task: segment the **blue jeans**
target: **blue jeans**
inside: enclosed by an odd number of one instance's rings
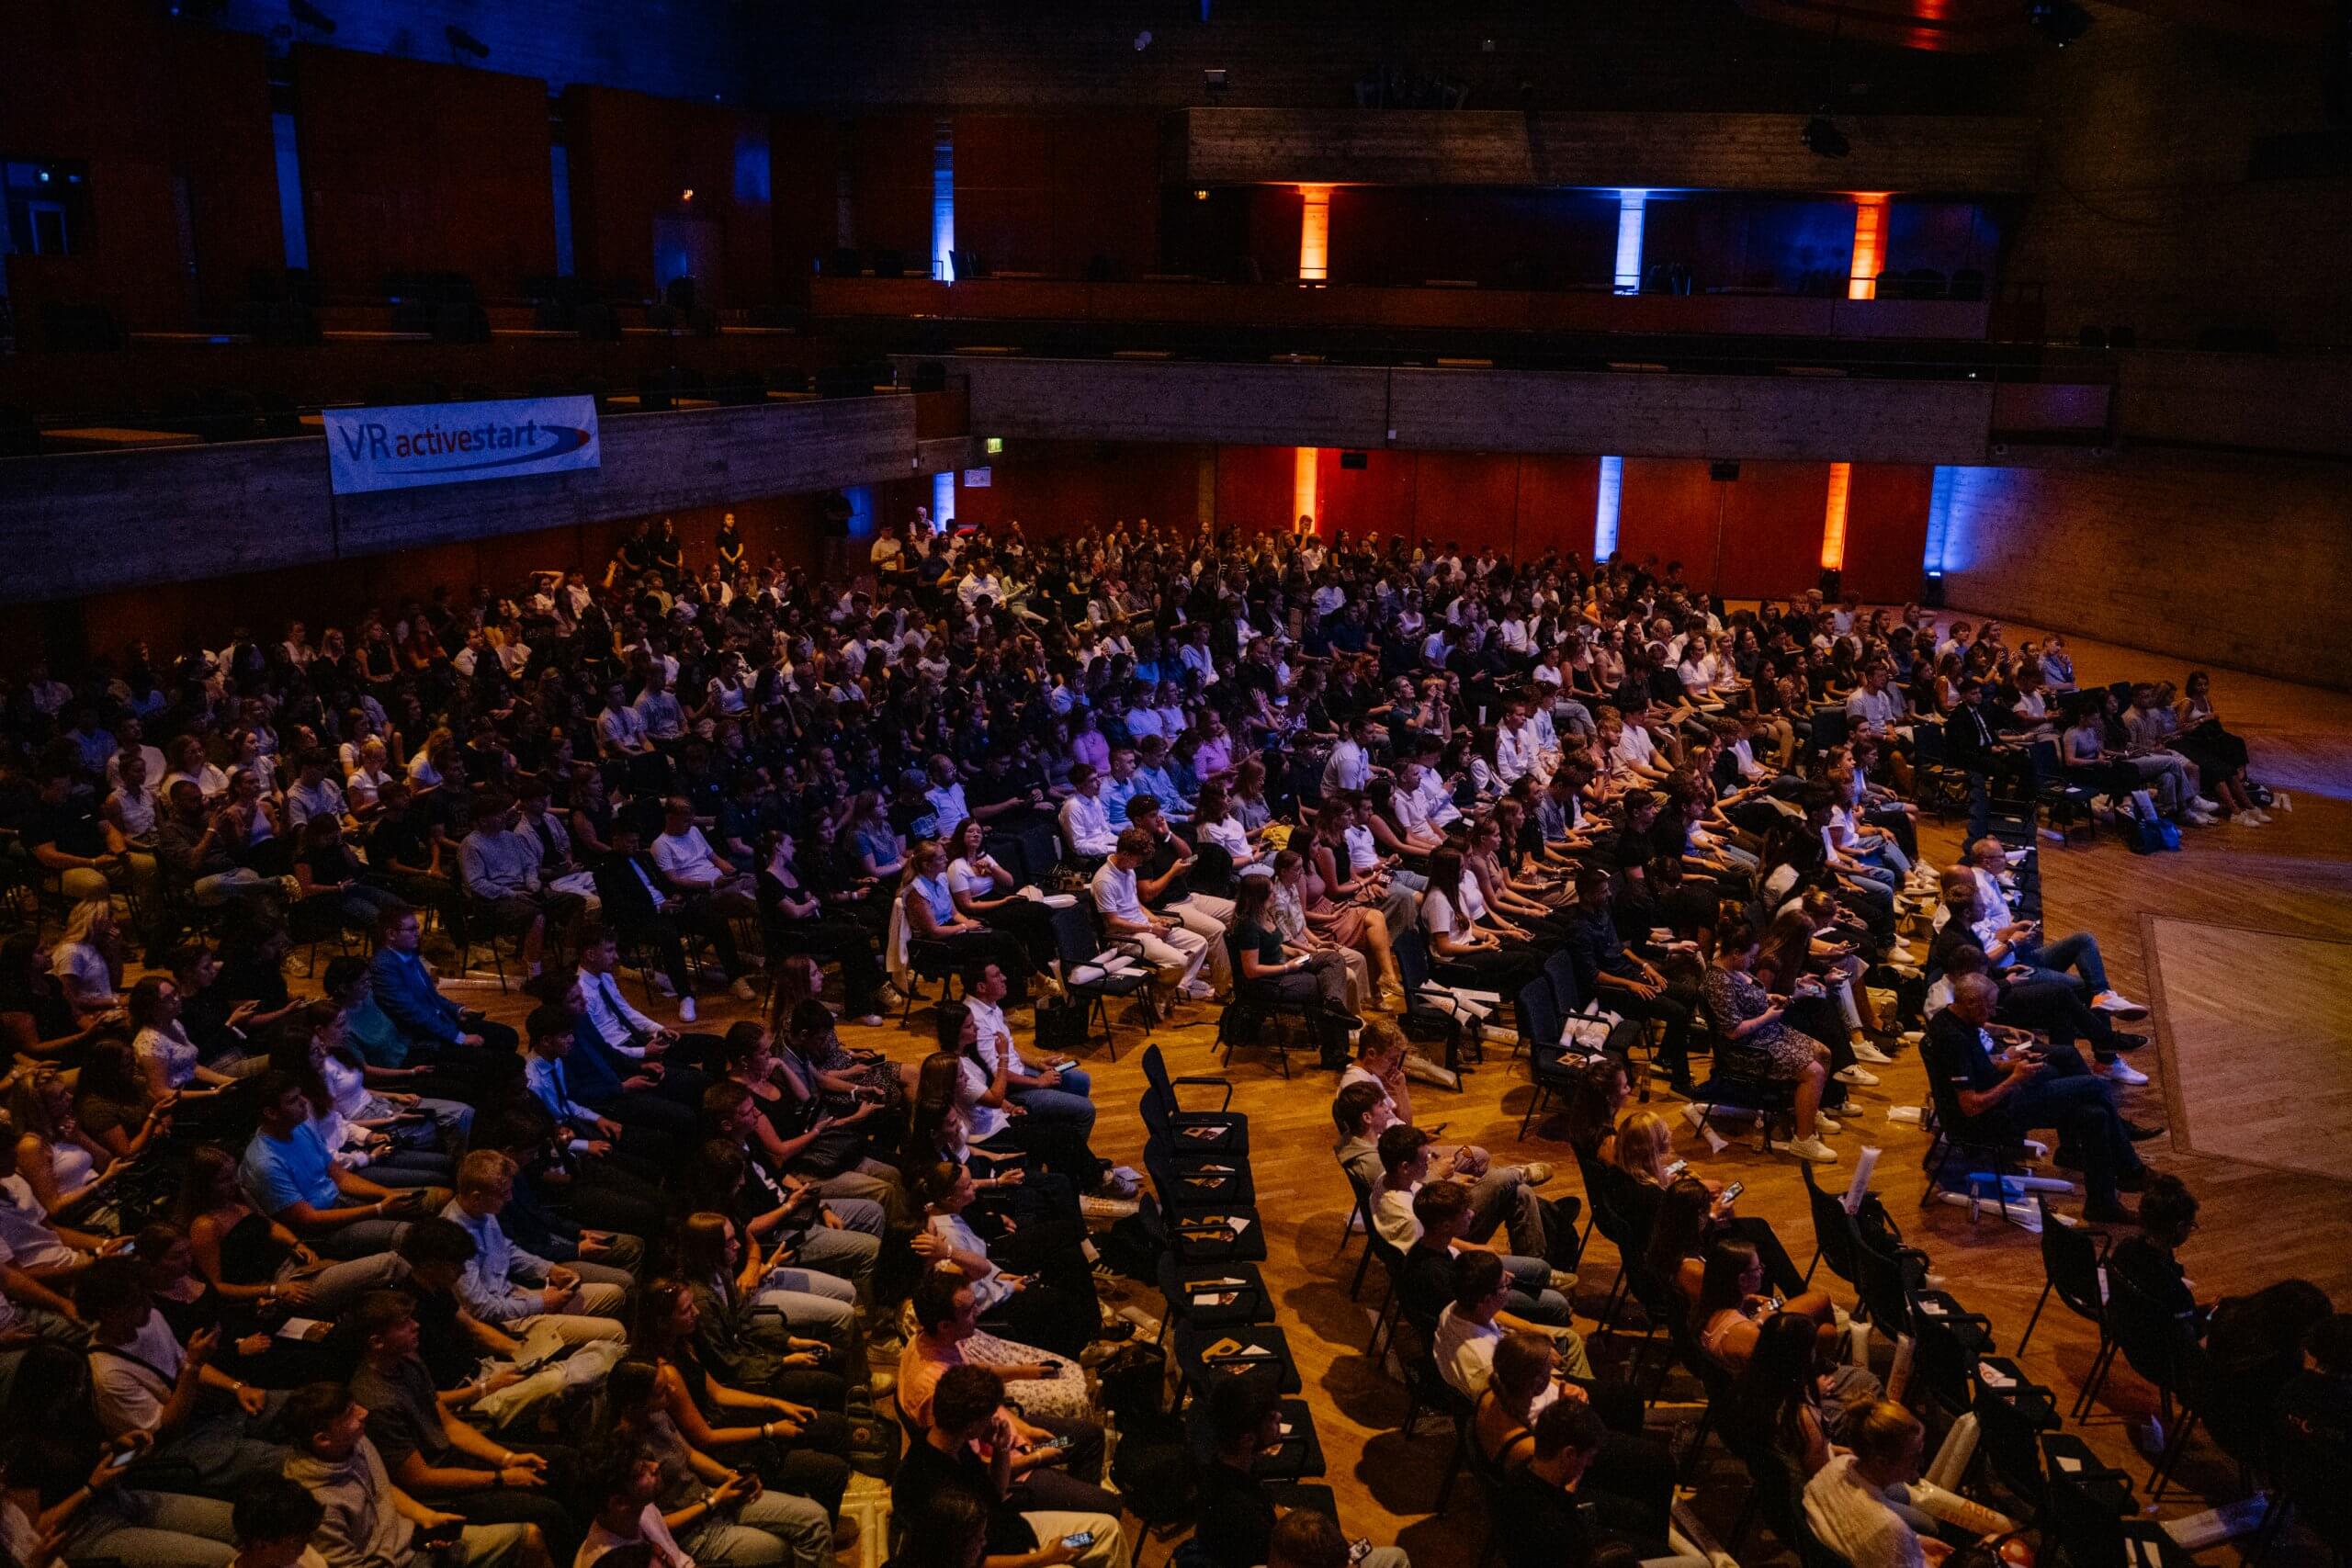
[[[2075,970],[2096,996],[2110,989],[2098,941],[2088,933],[2077,933],[2038,946],[2021,943],[2012,949],[2011,961],[2052,971]]]
[[[813,1225],[802,1237],[792,1263],[799,1269],[845,1282],[859,1299],[871,1300],[874,1268],[880,1249],[882,1223],[878,1205],[855,1200],[828,1200],[827,1204],[843,1220],[842,1228]]]
[[[1008,1091],[1011,1099],[1023,1107],[1033,1128],[1050,1127],[1067,1131],[1080,1141],[1090,1137],[1098,1111],[1090,1097],[1091,1080],[1081,1069],[1063,1070],[1058,1086],[1049,1089],[1014,1087]]]

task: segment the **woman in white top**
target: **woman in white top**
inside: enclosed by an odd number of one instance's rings
[[[112,1229],[110,1222],[93,1206],[112,1180],[170,1124],[170,1106],[160,1102],[151,1111],[123,1156],[118,1158],[79,1126],[73,1106],[73,1089],[57,1071],[44,1066],[18,1077],[9,1098],[9,1120],[17,1134],[13,1155],[14,1173],[22,1178],[45,1213],[85,1228]]]
[[[1466,975],[1474,987],[1500,992],[1507,1003],[1520,987],[1542,972],[1541,957],[1521,943],[1507,945],[1498,931],[1481,926],[1487,909],[1474,879],[1465,874],[1462,854],[1449,848],[1430,856],[1428,886],[1422,894],[1420,919],[1429,937],[1431,961],[1442,970],[1448,965]]]
[[[346,745],[345,802],[355,816],[373,811],[379,803],[381,787],[395,777],[388,769],[385,742],[371,736],[359,744],[356,750]]]
[[[223,1091],[236,1080],[232,1076],[201,1065],[197,1048],[180,1024],[181,999],[176,983],[168,975],[151,975],[141,979],[129,995],[126,1010],[137,1031],[132,1050],[146,1078],[151,1100],[160,1103],[174,1094],[186,1100]],[[249,1017],[255,1004],[241,1003]],[[234,1012],[231,1022],[243,1021]]]
[[[1230,859],[1237,874],[1270,874],[1269,858],[1257,847],[1234,809],[1226,785],[1213,780],[1204,783],[1195,807],[1193,825],[1198,838],[1223,850]]]
[[[51,971],[64,989],[65,998],[82,1018],[95,1017],[117,1008],[122,961],[111,901],[107,898],[90,898],[77,903],[68,914],[61,939],[51,951]]]
[[[334,1109],[355,1125],[380,1129],[401,1118],[414,1119],[419,1113],[431,1118],[447,1146],[462,1148],[475,1109],[463,1102],[370,1087],[371,1075],[403,1078],[413,1069],[379,1069],[369,1067],[347,1038],[348,1012],[328,1002],[311,1006],[311,1038],[308,1065],[320,1076]]]
[[[167,753],[171,767],[157,789],[157,795],[168,802],[174,785],[183,778],[198,784],[208,808],[216,808],[227,795],[229,784],[227,773],[206,760],[201,740],[192,735],[181,735],[169,743]]]
[[[1021,939],[1033,969],[1046,973],[1058,955],[1049,908],[1041,901],[1021,896],[1019,880],[984,848],[985,829],[979,819],[968,818],[955,825],[945,840],[951,859],[945,875],[955,908],[961,915]]]

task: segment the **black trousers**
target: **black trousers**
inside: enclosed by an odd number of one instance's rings
[[[772,919],[766,929],[772,954],[777,958],[797,953],[837,963],[842,974],[845,1012],[855,1017],[878,1012],[878,994],[885,977],[869,931],[863,923],[846,917],[822,916],[798,921]]]

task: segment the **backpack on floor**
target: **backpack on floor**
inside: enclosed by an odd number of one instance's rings
[[[2181,840],[2177,827],[2161,817],[2143,815],[2131,818],[2125,839],[2132,852],[2143,855],[2179,851]]]
[[[1156,1346],[1131,1344],[1122,1346],[1097,1369],[1100,1400],[1120,1436],[1110,1464],[1110,1477],[1126,1508],[1156,1531],[1190,1522],[1193,1515],[1198,1479],[1196,1468],[1186,1446],[1182,1420],[1166,1407],[1166,1354]]]
[[[1065,998],[1041,997],[1035,1007],[1035,1034],[1037,1052],[1047,1058],[1073,1054],[1084,1048],[1089,1039],[1087,1010],[1085,1004]]]

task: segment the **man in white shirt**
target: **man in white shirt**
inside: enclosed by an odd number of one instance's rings
[[[300,759],[297,779],[285,792],[289,827],[300,829],[314,817],[326,817],[340,822],[348,815],[345,791],[329,777],[329,759],[324,750],[314,749],[305,751]]]
[[[672,796],[665,801],[664,830],[651,845],[651,856],[666,879],[684,897],[706,899],[713,909],[731,919],[757,914],[751,877],[717,854],[693,819],[693,807],[684,796]]]
[[[629,704],[625,685],[616,682],[608,686],[606,705],[597,721],[598,740],[601,752],[607,757],[644,755],[652,751],[642,716]]]
[[[1862,685],[1850,693],[1844,706],[1850,725],[1858,731],[1883,737],[1896,735],[1904,712],[1903,695],[1890,686],[1891,669],[1883,662],[1872,664],[1864,673]]]
[[[1113,942],[1131,945],[1188,999],[1205,1000],[1214,998],[1214,989],[1198,976],[1209,955],[1209,941],[1173,919],[1155,915],[1140,902],[1136,872],[1154,852],[1153,835],[1140,828],[1129,828],[1118,836],[1111,854],[1094,874],[1091,887]]]
[[[1102,786],[1101,775],[1091,764],[1080,762],[1073,765],[1071,776],[1073,795],[1062,803],[1058,815],[1063,836],[1074,853],[1084,858],[1109,856],[1115,848],[1118,835],[1100,797]]]
[[[253,1434],[270,1405],[267,1394],[209,1362],[219,1333],[200,1333],[185,1350],[149,1297],[141,1264],[126,1257],[94,1261],[74,1281],[75,1309],[90,1326],[89,1361],[94,1412],[109,1438],[141,1431],[152,1440],[145,1460],[192,1470],[192,1489],[205,1495],[233,1495],[243,1486],[278,1472],[285,1450]]]

